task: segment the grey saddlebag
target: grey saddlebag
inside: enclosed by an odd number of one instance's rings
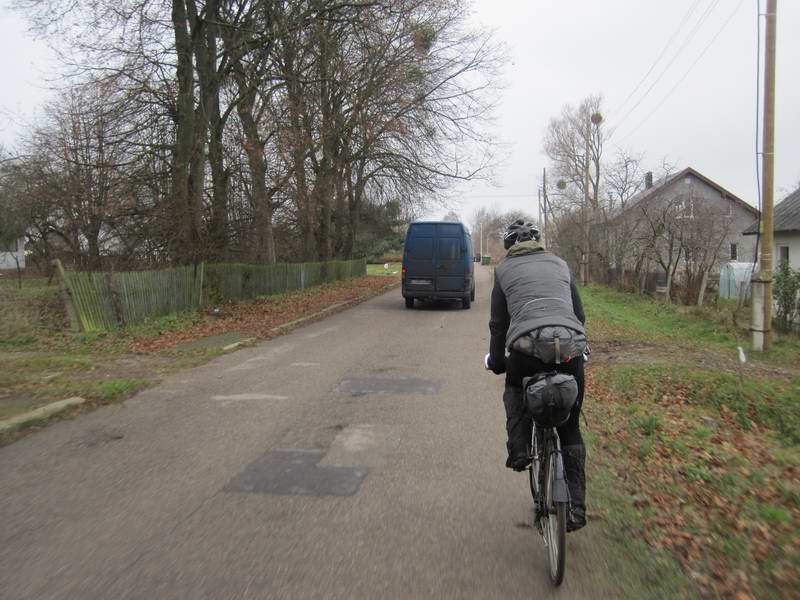
[[[583,354],[587,346],[587,340],[584,334],[564,326],[550,326],[534,330],[514,341],[512,345],[512,349],[537,358],[546,364],[559,364],[567,362]]]

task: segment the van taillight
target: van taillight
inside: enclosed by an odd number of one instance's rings
[[[404,275],[407,271],[407,268],[405,267],[406,266],[402,267],[402,272]]]

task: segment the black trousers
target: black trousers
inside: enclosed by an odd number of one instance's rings
[[[508,451],[510,456],[520,456],[528,452],[532,434],[532,421],[525,408],[522,389],[522,379],[542,372],[555,370],[573,375],[578,383],[578,398],[567,422],[557,429],[562,446],[583,445],[579,421],[584,394],[584,357],[573,358],[570,362],[557,365],[550,365],[543,363],[538,359],[512,350],[507,360],[506,383],[503,399],[507,417]]]

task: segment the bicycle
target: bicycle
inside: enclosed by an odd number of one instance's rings
[[[530,463],[527,468],[529,475],[529,485],[535,507],[535,525],[543,540],[548,553],[549,573],[551,580],[556,587],[562,584],[565,572],[567,517],[570,505],[569,491],[566,480],[559,436],[555,427],[545,427],[538,424],[533,420]],[[523,379],[523,390],[526,389],[533,377]],[[484,367],[489,370],[489,353],[484,358]],[[590,351],[587,346],[583,358],[588,361]]]

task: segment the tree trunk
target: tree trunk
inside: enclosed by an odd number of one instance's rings
[[[298,75],[295,71],[294,59],[295,55],[294,48],[286,44],[283,49],[284,60],[283,67],[283,74],[286,81],[286,91],[289,120],[291,134],[290,141],[292,166],[295,185],[296,202],[298,210],[298,219],[301,238],[301,248],[303,260],[313,262],[316,258],[316,242],[315,238],[316,220],[316,210],[312,196],[309,192],[306,171],[306,146],[304,138],[306,134],[301,117],[301,107],[304,101],[303,95],[304,91],[300,84]]]
[[[88,270],[93,271],[98,271],[102,270],[102,263],[100,254],[99,233],[98,228],[90,227],[85,232],[88,248]]]
[[[334,254],[339,258],[345,257],[344,250],[347,233],[347,228],[346,193],[346,182],[350,175],[350,165],[342,169],[337,169],[335,188],[335,221],[334,244]]]
[[[704,298],[705,292],[707,286],[709,274],[709,269],[704,269],[698,294],[696,302],[696,307],[702,307],[704,302]]]
[[[194,114],[193,73],[193,56],[191,38],[189,34],[185,0],[172,0],[172,21],[175,37],[177,92],[176,111],[174,117],[176,128],[173,156],[172,197],[174,209],[176,236],[170,241],[174,253],[180,262],[189,262],[194,255],[196,234],[195,227],[194,208],[195,196],[190,193],[190,177],[195,147]]]
[[[211,257],[220,260],[225,258],[227,243],[227,223],[228,213],[227,174],[224,164],[223,141],[223,131],[224,125],[220,109],[220,84],[217,63],[217,26],[214,21],[198,20],[194,0],[188,0],[190,8],[190,18],[195,45],[196,67],[203,102],[201,116],[205,128],[209,134],[208,145],[208,160],[211,172],[212,184],[211,205],[208,243]],[[206,14],[218,21],[218,0],[209,0],[205,8]]]
[[[245,139],[245,150],[248,160],[248,165],[252,188],[252,197],[254,216],[256,259],[259,263],[275,264],[276,259],[275,254],[272,204],[266,187],[266,162],[264,154],[264,145],[261,141],[259,134],[258,127],[253,115],[255,96],[255,90],[245,84],[243,76],[236,76],[242,98],[237,108]]]

